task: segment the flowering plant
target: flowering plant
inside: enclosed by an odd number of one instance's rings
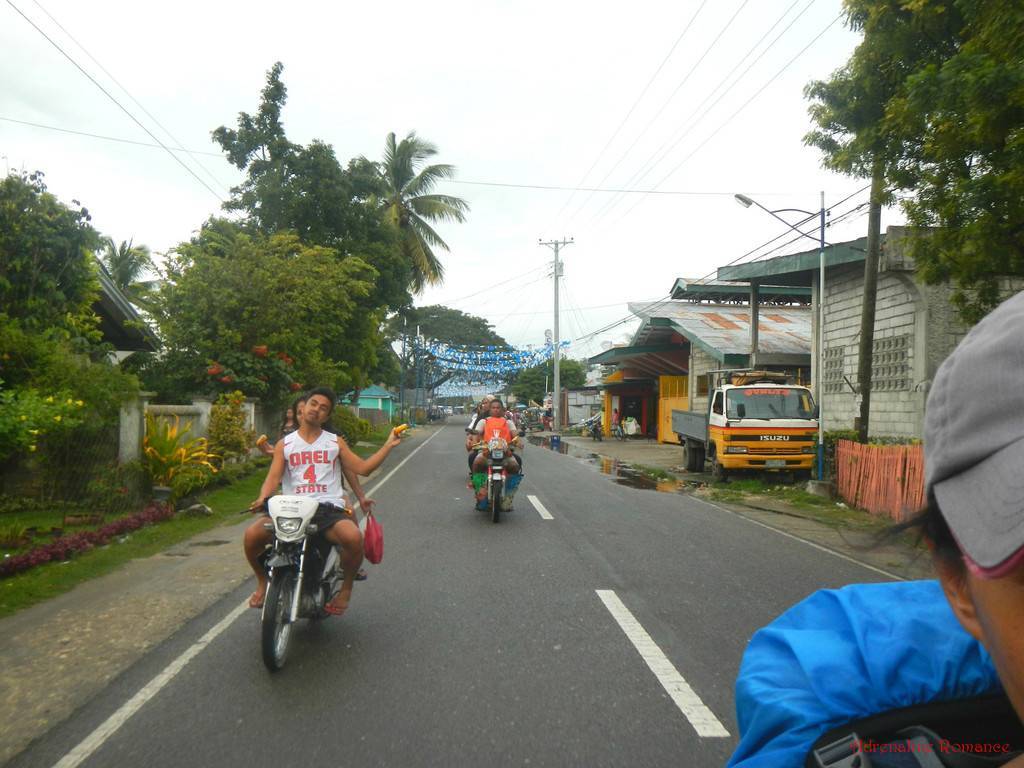
[[[22,452],[34,452],[40,438],[48,434],[73,429],[81,424],[84,403],[69,396],[67,392],[44,395],[31,388],[12,390],[1,389],[4,381],[0,380],[0,460]]]
[[[208,450],[208,444],[205,438],[188,439],[187,435],[192,425],[189,421],[181,429],[180,418],[176,416],[173,421],[156,419],[152,414],[146,414],[146,432],[143,451],[144,460],[154,485],[170,486],[175,476],[180,472],[197,467],[205,468],[213,474],[217,471],[213,462],[220,458]]]
[[[60,537],[47,544],[36,547],[22,554],[0,560],[0,578],[11,576],[47,562],[68,560],[73,554],[106,544],[113,538],[152,524],[169,519],[174,515],[169,505],[152,502],[141,512],[115,520],[93,531],[85,531]]]

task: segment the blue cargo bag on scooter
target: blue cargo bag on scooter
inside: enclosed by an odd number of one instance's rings
[[[746,649],[736,684],[736,708],[741,740],[728,764],[729,768],[751,768],[826,764],[845,765],[847,761],[817,763],[808,756],[816,741],[832,728],[894,710],[1003,692],[989,655],[957,622],[937,580],[858,585],[816,592],[755,633]]]

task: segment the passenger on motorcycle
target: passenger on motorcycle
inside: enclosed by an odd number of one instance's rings
[[[488,440],[498,437],[504,439],[509,444],[510,452],[504,463],[505,470],[513,474],[518,474],[521,470],[521,459],[512,452],[513,442],[517,437],[518,431],[514,423],[504,417],[504,408],[500,398],[494,398],[490,403],[490,416],[478,422],[476,429],[477,436],[481,443],[486,444]],[[487,465],[487,460],[481,449],[473,462],[473,472],[483,472]]]
[[[356,475],[368,475],[379,466],[400,441],[393,429],[386,443],[369,458],[364,459],[352,452],[343,437],[324,430],[336,400],[334,391],[322,386],[311,391],[300,413],[299,428],[277,442],[270,468],[257,499],[249,508],[265,512],[265,502],[282,484],[284,494],[313,498],[329,506],[330,511],[320,510],[315,518],[322,535],[339,548],[344,577],[341,590],[325,610],[340,616],[349,606],[354,581],[363,559],[362,534],[346,502],[341,475],[346,477],[355,492],[364,514],[372,511],[373,501],[364,496]],[[245,531],[244,548],[246,557],[257,578],[257,588],[248,601],[251,608],[261,608],[267,588],[266,573],[259,558],[274,534],[264,526],[270,517],[262,515]]]
[[[476,447],[477,441],[477,428],[480,422],[484,420],[489,416],[490,410],[490,404],[496,396],[488,394],[482,399],[473,415],[467,428],[466,449],[469,452],[468,461],[470,472],[473,471],[474,463],[481,450]]]

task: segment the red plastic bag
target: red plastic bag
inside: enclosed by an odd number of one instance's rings
[[[371,514],[366,517],[366,523],[364,535],[364,552],[365,556],[371,563],[376,564],[381,562],[383,555],[383,530],[381,525],[377,521],[374,515]]]

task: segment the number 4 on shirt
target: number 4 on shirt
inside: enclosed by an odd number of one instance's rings
[[[314,465],[310,465],[307,469],[302,476],[309,484],[316,484],[317,481],[317,477]]]

